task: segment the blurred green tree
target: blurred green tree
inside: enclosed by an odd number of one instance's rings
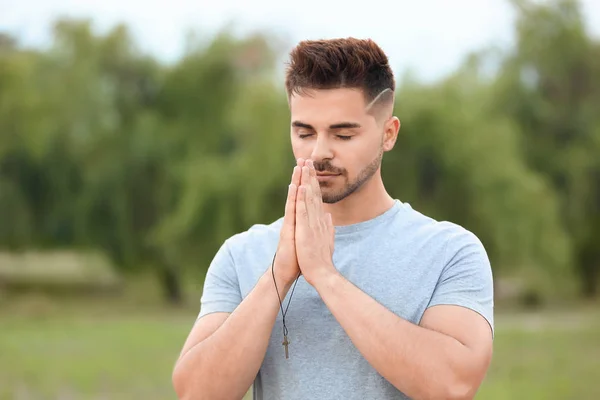
[[[125,274],[153,273],[162,285],[167,301],[181,303],[183,275],[192,272],[201,277],[222,240],[255,224],[272,222],[283,214],[286,190],[294,160],[290,147],[289,112],[277,65],[283,53],[271,34],[261,33],[239,38],[227,30],[191,42],[184,57],[172,65],[162,64],[138,49],[126,26],[121,25],[99,35],[89,20],[57,20],[50,49],[26,49],[8,34],[0,37],[0,246],[12,250],[46,247],[89,247],[105,249]],[[396,112],[403,124],[396,148],[384,157],[383,174],[389,191],[429,216],[459,223],[478,234],[488,249],[496,275],[522,273],[552,277],[559,284],[577,272],[585,295],[597,295],[600,272],[600,146],[600,44],[586,32],[578,3],[570,0],[543,3],[515,0],[517,45],[507,53],[482,51],[469,56],[457,71],[437,83],[427,85],[405,78],[398,87]]]
[[[600,103],[600,44],[592,39],[585,26],[579,3],[573,0],[556,0],[545,3],[520,0],[512,2],[518,9],[517,46],[505,59],[494,91],[498,112],[510,117],[519,126],[521,143],[528,166],[544,176],[560,199],[560,218],[573,240],[574,264],[580,277],[582,290],[588,297],[597,294],[600,281],[600,153],[600,117],[598,111]],[[555,247],[555,241],[551,240],[544,243],[546,247]]]

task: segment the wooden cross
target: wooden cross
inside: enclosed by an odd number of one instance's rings
[[[285,354],[287,360],[289,358],[288,347],[288,345],[291,343],[288,341],[287,334],[286,336],[285,334],[283,343],[282,343],[285,348]]]

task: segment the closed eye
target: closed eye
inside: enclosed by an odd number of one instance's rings
[[[347,141],[352,139],[352,136],[342,135],[337,135],[335,136],[341,140],[343,140]],[[309,133],[307,134],[298,134],[298,138],[303,139],[310,137],[314,135],[313,133]]]

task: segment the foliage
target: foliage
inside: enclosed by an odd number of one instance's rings
[[[271,37],[259,34],[239,39],[226,31],[196,44],[174,65],[165,65],[139,51],[125,26],[118,26],[106,34],[95,33],[90,21],[58,20],[50,49],[26,49],[7,35],[0,36],[0,221],[0,246],[9,249],[79,247],[105,250],[124,272],[155,271],[171,301],[181,301],[180,277],[184,269],[193,269],[200,277],[223,239],[256,223],[269,223],[282,215],[285,193],[293,161],[289,141],[289,117],[282,82],[274,82],[280,55]],[[558,285],[575,272],[581,280],[583,294],[594,295],[600,276],[600,124],[600,43],[587,33],[576,1],[560,0],[544,3],[517,0],[516,47],[498,56],[483,51],[468,57],[462,67],[444,80],[428,85],[406,79],[398,86],[396,110],[403,124],[396,148],[384,157],[383,172],[388,191],[431,217],[454,221],[477,233],[490,253],[496,276],[524,272],[553,278]],[[485,65],[497,62],[496,74],[485,73]]]

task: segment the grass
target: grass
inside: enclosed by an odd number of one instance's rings
[[[190,325],[190,319],[152,316],[121,316],[117,313],[113,318],[91,318],[75,319],[65,316],[47,320],[30,320],[18,317],[2,319],[0,337],[0,399],[114,399],[163,399],[174,398],[170,383],[171,368]]]
[[[49,305],[43,301],[38,301],[23,308],[4,307],[0,311],[0,400],[57,399],[104,399],[119,400],[141,399],[152,400],[175,399],[170,380],[172,367],[194,319],[196,310],[176,311],[150,307],[125,306],[115,302],[92,304],[77,302]],[[579,311],[571,314],[552,314],[509,316],[498,315],[494,361],[477,398],[494,400],[507,399],[600,399],[600,311]]]
[[[597,311],[566,316],[551,314],[536,316],[538,323],[532,324],[525,318],[519,323],[505,321],[505,328],[500,324],[495,343],[494,356],[489,372],[477,398],[493,400],[508,399],[600,399],[600,315]]]

